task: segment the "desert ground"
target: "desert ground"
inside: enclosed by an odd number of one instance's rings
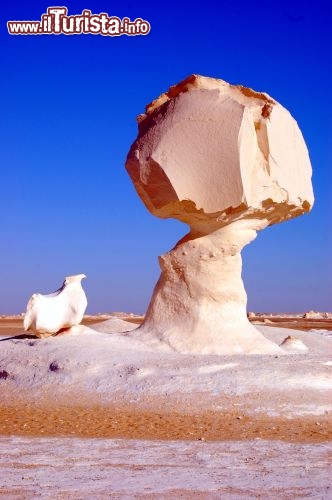
[[[92,495],[101,498],[148,498],[331,498],[332,421],[331,416],[332,376],[332,321],[329,317],[303,318],[299,316],[251,314],[249,319],[265,336],[279,344],[290,334],[301,340],[309,350],[278,356],[248,356],[184,355],[143,345],[124,332],[136,329],[144,317],[121,313],[109,315],[85,316],[82,326],[74,327],[71,332],[41,340],[23,333],[22,316],[2,317],[0,321],[0,444],[2,465],[0,475],[0,498],[88,498]]]

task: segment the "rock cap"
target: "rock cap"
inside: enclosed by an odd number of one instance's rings
[[[267,94],[239,85],[232,85],[222,80],[195,75],[191,75],[161,95],[146,107],[145,113],[138,116],[139,133],[127,157],[126,167],[138,193],[147,207],[153,214],[163,218],[172,217],[202,229],[204,225],[222,227],[237,219],[250,218],[265,218],[271,224],[295,217],[309,211],[314,201],[311,179],[312,171],[307,148],[297,123],[286,109]]]

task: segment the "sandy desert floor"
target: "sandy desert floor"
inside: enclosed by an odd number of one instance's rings
[[[163,441],[65,438],[46,438],[8,437],[0,439],[0,497],[6,499],[33,499],[37,498],[58,499],[104,499],[195,500],[246,499],[293,500],[313,498],[330,500],[331,496],[331,447],[325,443],[313,445],[307,444],[292,444],[275,441],[258,440],[218,442],[184,441]]]
[[[123,315],[119,317],[87,317],[79,331],[42,340],[22,334],[22,318],[6,318],[0,319],[0,453],[1,457],[0,498],[30,498],[100,498],[129,498],[331,498],[332,428],[332,357],[331,320],[305,320],[298,318],[276,318],[258,316],[251,319],[265,336],[279,344],[288,334],[297,335],[309,348],[308,353],[295,353],[284,356],[192,356],[154,350],[126,337],[122,332],[136,328],[143,318]],[[84,487],[89,483],[89,495]]]

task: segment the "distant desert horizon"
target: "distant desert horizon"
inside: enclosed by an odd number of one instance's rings
[[[301,313],[277,313],[255,312],[248,312],[248,319],[253,325],[276,326],[280,328],[290,328],[296,330],[300,330],[309,331],[315,329],[332,331],[332,313],[326,312],[309,311]],[[124,321],[140,325],[144,320],[145,315],[141,315],[133,313],[119,312],[112,312],[108,313],[85,314],[81,324],[86,326],[105,321],[110,318],[118,318]],[[23,323],[24,313],[18,314],[0,314],[0,336],[9,335],[17,335],[24,332]]]

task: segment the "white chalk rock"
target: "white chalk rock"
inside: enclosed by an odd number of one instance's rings
[[[284,339],[284,340],[280,345],[281,348],[288,350],[286,351],[295,352],[303,352],[308,351],[308,347],[299,339],[293,336],[289,336]]]
[[[104,321],[100,322],[90,325],[90,328],[99,332],[106,333],[122,333],[136,329],[138,326],[138,324],[133,323],[114,317],[115,318],[110,318]]]
[[[221,80],[194,75],[172,87],[146,108],[146,113],[138,117],[139,134],[128,155],[126,167],[142,200],[153,214],[162,217],[174,217],[188,223],[192,228],[197,226],[205,232],[204,224],[220,227],[235,219],[257,216],[266,218],[270,224],[302,214],[310,209],[314,201],[311,180],[312,171],[307,149],[298,125],[287,110],[268,95],[240,86],[233,86]]]
[[[322,313],[315,311],[311,310],[311,311],[305,313],[303,316],[304,319],[324,319],[326,316]]]
[[[241,277],[241,249],[255,239],[257,231],[267,226],[302,214],[310,210],[314,201],[311,180],[312,171],[307,149],[297,124],[288,111],[268,95],[240,86],[234,86],[220,80],[193,75],[171,88],[148,106],[145,113],[138,117],[139,133],[128,154],[126,168],[141,199],[153,214],[163,218],[173,217],[188,224],[191,231],[168,253],[160,257],[161,275],[142,326],[135,331],[135,336],[161,340],[180,352],[228,354],[245,353],[274,353],[282,350],[264,337],[249,323],[246,312],[246,296]]]
[[[87,277],[83,274],[67,276],[61,288],[55,292],[47,295],[43,295],[38,293],[32,295],[28,303],[26,313],[24,319],[24,327],[25,331],[32,331],[37,337],[46,337],[57,333],[62,329],[71,327],[77,325],[82,321],[87,305],[87,299],[81,284],[81,280]]]

